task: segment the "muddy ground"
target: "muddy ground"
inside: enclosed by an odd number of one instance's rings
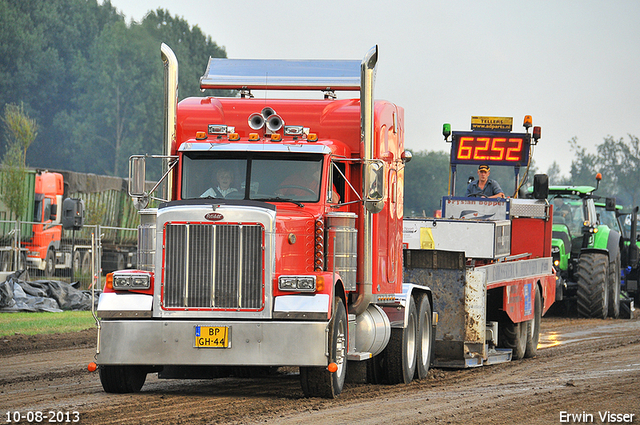
[[[0,422],[12,424],[13,414],[7,417],[7,412],[44,412],[42,423],[48,423],[50,412],[59,412],[56,421],[76,418],[75,410],[82,424],[248,424],[267,423],[290,424],[401,424],[543,424],[578,423],[578,417],[570,418],[570,414],[582,415],[579,422],[609,423],[599,415],[615,414],[616,423],[640,423],[640,320],[592,320],[558,317],[544,317],[540,348],[536,358],[474,369],[460,370],[433,369],[427,379],[406,385],[387,386],[383,385],[348,384],[338,400],[328,400],[303,397],[295,369],[260,379],[223,378],[212,380],[158,380],[157,376],[150,375],[141,393],[130,395],[112,395],[103,392],[97,373],[87,372],[86,365],[94,359],[96,330],[63,335],[37,336],[15,336],[0,338]]]

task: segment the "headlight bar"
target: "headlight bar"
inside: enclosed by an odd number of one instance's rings
[[[113,281],[112,285],[114,290],[146,289],[150,289],[150,275],[145,273],[130,273],[126,274],[122,273],[113,273]]]
[[[278,286],[280,290],[285,291],[308,292],[314,292],[316,289],[316,276],[280,276],[278,280]]]

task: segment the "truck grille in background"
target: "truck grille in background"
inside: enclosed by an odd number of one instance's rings
[[[263,227],[258,225],[198,224],[174,224],[168,223],[165,228],[164,267],[164,308],[204,308],[227,309],[247,309],[254,310],[263,308]]]

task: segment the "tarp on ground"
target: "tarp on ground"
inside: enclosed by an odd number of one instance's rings
[[[60,312],[66,310],[91,310],[91,292],[78,290],[71,284],[55,280],[41,280],[30,282],[21,279],[25,272],[17,272],[8,276],[5,282],[0,283],[0,312],[36,312],[40,311],[51,312]],[[95,300],[97,304],[98,293],[96,293]]]

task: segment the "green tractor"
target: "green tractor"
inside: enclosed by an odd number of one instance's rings
[[[638,276],[639,272],[638,268],[640,256],[640,242],[638,234],[638,226],[637,217],[639,208],[637,206],[631,210],[624,210],[622,206],[616,204],[615,198],[606,198],[605,202],[596,201],[595,204],[599,222],[618,232],[621,236],[621,253],[620,290],[616,292],[612,292],[612,296],[620,299],[620,315],[626,318],[633,318],[634,302],[638,302],[640,295],[638,288]]]
[[[618,317],[620,313],[621,239],[620,233],[603,223],[599,222],[593,193],[598,187],[584,186],[550,186],[549,191],[549,200],[553,203],[552,250],[554,265],[560,284],[556,297],[558,301],[576,297],[578,314],[583,317],[594,318]]]

